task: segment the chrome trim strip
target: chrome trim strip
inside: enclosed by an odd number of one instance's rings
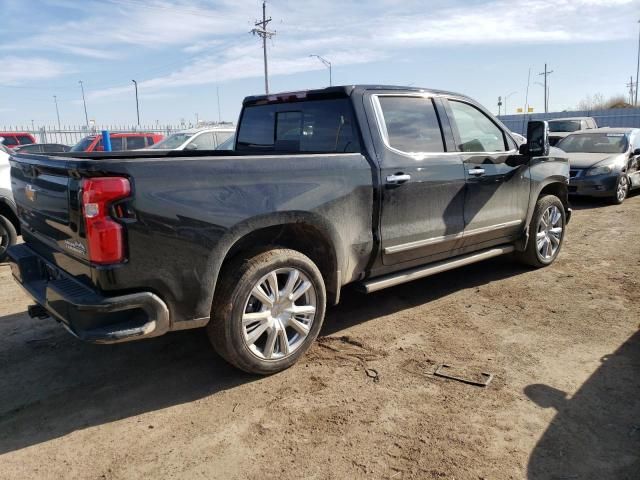
[[[455,258],[408,270],[401,272],[388,275],[363,282],[363,286],[366,293],[374,292],[389,287],[404,283],[429,276],[459,267],[467,265],[512,252],[516,249],[513,245],[505,245],[503,246],[495,247]]]
[[[394,254],[427,246],[461,238],[466,238],[472,236],[516,226],[521,225],[523,222],[519,220],[515,220],[486,227],[483,227],[448,235],[430,238],[384,248],[384,254]]]

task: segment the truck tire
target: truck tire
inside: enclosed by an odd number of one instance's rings
[[[554,262],[560,251],[564,240],[566,223],[566,215],[564,206],[558,197],[551,195],[545,195],[538,198],[530,225],[528,242],[525,251],[517,253],[517,259],[526,264],[538,268],[547,266]]]
[[[8,248],[16,243],[17,239],[17,234],[16,230],[14,226],[9,219],[1,215],[0,216],[0,262],[4,262],[7,256],[7,252]]]
[[[326,291],[322,276],[316,265],[306,256],[295,250],[279,248],[255,254],[249,258],[240,258],[226,269],[219,281],[212,307],[211,316],[207,329],[208,336],[216,352],[234,366],[249,373],[267,375],[281,371],[293,365],[306,351],[317,336],[323,323],[326,306]]]

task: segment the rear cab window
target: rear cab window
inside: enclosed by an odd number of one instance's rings
[[[326,99],[258,105],[249,105],[244,108],[238,132],[237,150],[242,152],[323,153],[352,153],[360,151],[359,139],[350,101],[347,97],[338,99]]]

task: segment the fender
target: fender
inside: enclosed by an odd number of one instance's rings
[[[335,273],[336,277],[327,283],[334,283],[338,293],[342,284],[341,272],[346,271],[344,248],[339,234],[331,223],[325,218],[313,212],[294,211],[277,212],[248,219],[236,224],[225,233],[207,258],[197,307],[197,311],[208,317],[211,308],[220,270],[225,259],[235,244],[247,235],[264,228],[283,225],[304,224],[315,228],[323,235],[333,250],[335,257],[335,268],[331,270]]]

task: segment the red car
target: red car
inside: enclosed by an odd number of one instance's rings
[[[1,141],[4,145],[11,149],[19,145],[33,144],[36,143],[36,138],[31,134],[27,132],[0,132],[0,137],[5,139]]]
[[[112,151],[135,150],[150,147],[164,138],[162,134],[148,133],[111,133],[110,136]],[[71,152],[87,152],[104,151],[102,139],[102,135],[89,135],[83,139],[71,148]]]

